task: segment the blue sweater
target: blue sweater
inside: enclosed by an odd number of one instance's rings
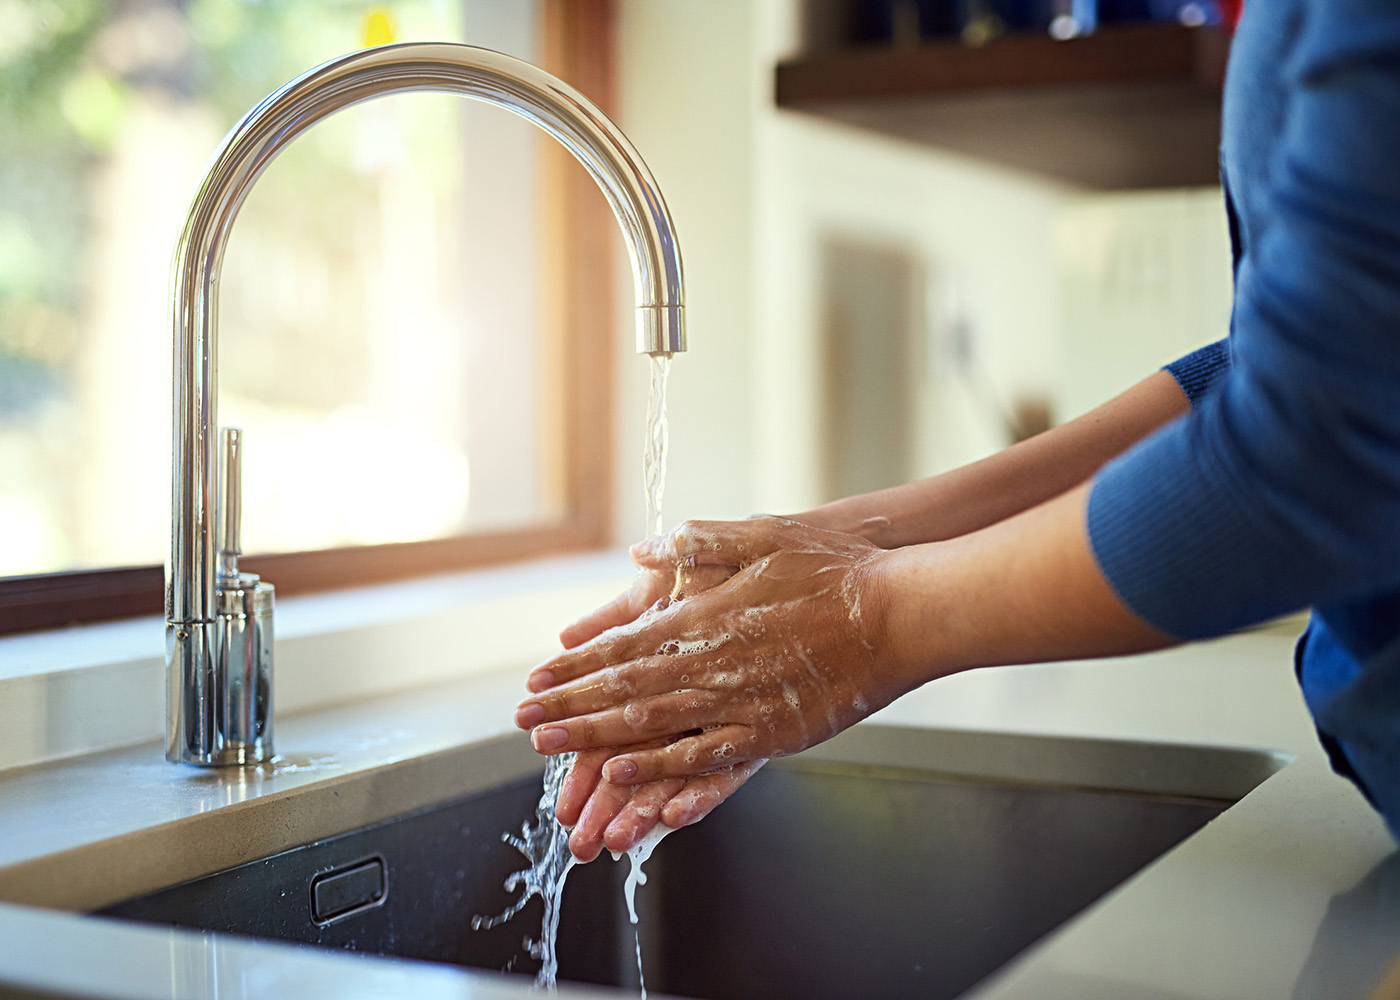
[[[1124,602],[1146,621],[1183,639],[1213,636],[1309,605],[1315,614],[1299,648],[1298,669],[1307,702],[1337,769],[1355,779],[1400,838],[1400,3],[1395,0],[1257,0],[1248,6],[1234,43],[1225,91],[1221,160],[1235,254],[1235,293],[1230,338],[1168,366],[1191,399],[1193,410],[1103,469],[1094,483],[1087,514],[1090,539],[1101,568]]]

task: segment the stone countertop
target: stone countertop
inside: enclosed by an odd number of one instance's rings
[[[1276,628],[1137,658],[979,670],[934,682],[876,715],[885,724],[1251,747],[1287,752],[1294,760],[1226,813],[972,991],[977,998],[1184,1000],[1188,998],[1364,998],[1400,954],[1400,862],[1383,824],[1350,785],[1330,773],[1290,673],[1292,634]],[[500,775],[460,775],[431,763],[453,748],[512,731],[509,714],[521,693],[522,669],[488,674],[278,720],[281,763],[271,768],[210,772],[167,765],[157,745],[146,744],[0,773],[0,993],[118,997],[527,996],[529,988],[515,979],[443,966],[144,926],[85,916],[79,912],[327,835],[318,823],[345,830],[413,808],[415,788],[431,781],[439,800],[499,781]],[[368,770],[383,775],[358,796],[338,794]],[[167,844],[198,836],[197,850],[155,851],[157,830]],[[593,996],[595,991],[567,989],[561,995]]]

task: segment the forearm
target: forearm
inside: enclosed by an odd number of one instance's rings
[[[1099,571],[1086,533],[1085,512],[1089,487],[1086,483],[1057,498],[987,528],[950,541],[906,547],[881,557],[870,573],[868,584],[883,658],[900,677],[898,687],[907,691],[931,679],[971,667],[1059,660],[1139,652],[1174,644],[1175,640],[1146,624],[1123,605]]]
[[[1102,465],[1165,424],[1189,411],[1187,398],[1171,375],[1161,370],[1091,412],[977,462],[928,479],[872,493],[843,499],[794,516],[796,520],[818,527],[860,534],[884,548],[947,540],[987,527],[1057,496],[1090,478]]]

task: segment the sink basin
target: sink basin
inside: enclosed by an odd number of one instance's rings
[[[1284,764],[1284,757],[1261,751],[883,727],[865,724],[799,757],[773,762],[706,821],[666,838],[647,865],[648,882],[637,894],[647,988],[680,996],[713,998],[958,996],[1214,818]],[[513,899],[502,884],[522,859],[500,836],[531,818],[541,790],[539,777],[510,776],[489,788],[114,905],[101,913],[145,921],[523,973],[537,969],[521,942],[539,934],[541,905],[535,900],[513,919],[491,930],[472,930],[472,916],[499,914]],[[603,861],[573,869],[564,893],[559,937],[560,979],[636,988],[634,941],[621,886],[629,865]],[[482,744],[494,761],[518,746],[522,767],[531,761],[523,739]]]

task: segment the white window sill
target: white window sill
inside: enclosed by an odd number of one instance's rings
[[[618,593],[634,573],[624,553],[612,551],[544,560],[404,582],[282,599],[277,604],[274,700],[277,714],[284,715],[494,670],[529,667],[558,649],[557,632],[565,623]],[[161,738],[164,725],[164,621],[157,616],[0,637],[0,770]]]

